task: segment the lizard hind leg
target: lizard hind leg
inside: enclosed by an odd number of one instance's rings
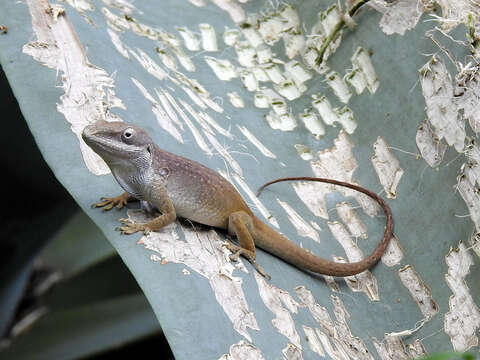
[[[261,275],[269,279],[271,278],[256,262],[256,253],[254,240],[252,236],[253,228],[253,221],[250,215],[243,211],[238,211],[229,215],[228,228],[228,232],[236,235],[240,246],[230,243],[226,246],[232,253],[230,257],[232,261],[237,261],[240,255],[248,260],[256,269]]]

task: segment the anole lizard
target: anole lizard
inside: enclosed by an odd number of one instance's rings
[[[102,198],[103,201],[93,205],[109,210],[115,206],[120,208],[131,200],[138,199],[146,202],[158,210],[161,214],[148,223],[137,223],[127,219],[118,219],[123,225],[118,228],[122,234],[130,234],[141,231],[146,232],[158,230],[171,223],[178,217],[186,218],[199,223],[226,230],[232,235],[236,235],[240,246],[230,244],[229,248],[233,253],[231,257],[234,261],[241,255],[255,265],[261,274],[266,275],[255,261],[255,245],[293,265],[317,273],[334,276],[350,276],[364,271],[376,264],[384,252],[393,233],[393,218],[389,207],[383,199],[373,192],[356,185],[329,179],[305,177],[278,179],[264,185],[260,189],[278,181],[300,180],[315,181],[334,184],[360,191],[378,202],[386,213],[386,228],[382,240],[373,252],[363,260],[353,263],[338,263],[318,257],[300,247],[269,227],[256,217],[234,187],[223,177],[212,170],[196,162],[160,149],[153,141],[146,131],[139,127],[120,122],[98,121],[84,128],[82,135],[84,140],[108,165],[117,181],[125,191],[121,196],[110,198]]]

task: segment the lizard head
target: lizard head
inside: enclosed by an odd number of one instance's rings
[[[101,120],[85,127],[82,133],[82,137],[86,144],[96,152],[110,167],[127,162],[137,165],[147,166],[151,164],[153,145],[153,141],[146,131],[139,127],[121,122],[109,122]]]

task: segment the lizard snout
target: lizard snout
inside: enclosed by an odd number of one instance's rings
[[[85,127],[82,132],[82,137],[85,139],[87,137],[94,135],[95,131],[95,129],[93,125],[89,125]]]
[[[102,132],[102,127],[103,123],[106,123],[106,121],[101,121],[101,120],[89,125],[88,125],[83,129],[82,133],[82,137],[84,141],[88,143],[88,141],[93,139],[94,136],[100,134],[98,133]]]
[[[97,132],[96,128],[95,128],[94,124],[92,124],[85,127],[82,132],[82,137],[84,141],[88,144],[93,140],[93,138]]]

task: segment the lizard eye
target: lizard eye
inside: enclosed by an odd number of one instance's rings
[[[134,129],[130,128],[126,128],[128,129],[124,130],[123,134],[123,138],[126,139],[131,139],[133,136],[135,132]]]

